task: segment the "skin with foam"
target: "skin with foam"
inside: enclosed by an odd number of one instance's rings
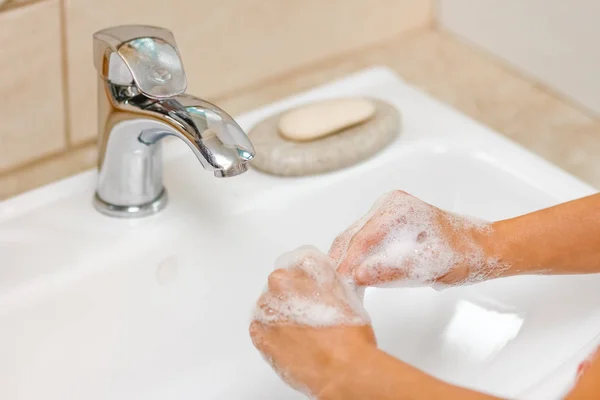
[[[328,328],[334,332],[341,327],[356,327],[359,332],[364,331],[374,344],[374,338],[370,325],[370,319],[354,286],[336,272],[335,266],[330,258],[313,247],[305,246],[294,251],[286,253],[279,257],[275,264],[276,270],[270,275],[267,288],[259,299],[254,312],[251,333],[254,343],[259,350],[264,348],[263,333],[273,329],[287,329],[291,331],[298,329],[315,328],[316,335],[328,334]],[[295,373],[284,367],[265,351],[261,351],[262,355],[280,377],[292,387],[312,397],[316,394],[311,388],[295,377],[302,373]]]
[[[325,255],[310,247],[305,247],[281,257],[277,262],[278,268],[269,277],[267,289],[258,300],[250,330],[250,334],[254,344],[274,370],[287,384],[311,398],[326,400],[356,400],[368,398],[388,399],[447,398],[452,393],[462,400],[471,399],[490,399],[490,397],[444,383],[396,359],[377,349],[375,337],[355,285],[335,271],[333,262]]]
[[[429,247],[441,244],[460,254],[459,261],[441,276],[448,266],[418,275],[420,280],[425,276],[439,276],[434,280],[448,285],[494,277],[544,273],[553,274],[600,273],[600,198],[599,194],[514,218],[488,224],[462,217],[458,217],[416,200],[407,200],[401,203],[417,202],[404,208],[410,212],[428,208],[421,216],[429,215],[428,224],[435,227],[429,231],[440,236]],[[489,399],[494,397],[448,384],[428,375],[377,349],[372,331],[368,325],[311,326],[292,324],[289,319],[283,318],[281,324],[271,320],[267,325],[256,321],[251,324],[251,336],[256,347],[283,372],[284,379],[293,377],[297,385],[321,399],[357,400],[366,398],[399,399],[443,398],[448,400]],[[383,234],[377,235],[377,222],[394,221],[394,210],[382,206],[386,202],[382,200],[368,215],[335,240],[330,253],[348,279],[356,279],[360,285],[370,285],[355,272],[360,262],[351,263],[347,260],[364,261],[380,250],[377,245],[392,229],[382,230]],[[596,398],[600,392],[600,364],[598,356],[594,358],[576,385],[566,397],[570,400]],[[285,290],[294,289],[297,294],[306,295],[300,288],[305,286],[307,274],[294,274],[288,270],[277,270],[269,277],[269,293],[277,297]],[[372,284],[395,282],[410,275],[404,266],[378,270],[376,276],[380,279]],[[425,238],[411,228],[404,230],[413,249],[425,253],[430,249],[417,247]],[[482,250],[484,261],[481,266],[481,254],[471,259],[473,248]],[[413,255],[401,248],[396,253]],[[438,256],[433,252],[420,260]],[[406,224],[401,215],[397,222]],[[397,191],[396,196],[408,195]],[[468,264],[476,259],[475,266]],[[263,305],[261,296],[258,307]]]
[[[276,270],[286,270],[293,274],[304,277],[305,284],[287,288],[283,292],[276,295],[268,291],[264,293],[254,313],[253,319],[265,324],[286,322],[295,324],[311,326],[359,325],[368,325],[370,321],[369,317],[362,304],[362,299],[357,294],[353,287],[336,272],[334,264],[329,257],[311,246],[304,246],[294,251],[286,253],[279,257],[275,264]],[[277,274],[270,279],[277,280]]]
[[[450,283],[442,279],[458,266],[465,267],[464,276],[453,284],[473,283],[484,279],[502,268],[495,258],[487,256],[476,238],[491,235],[491,225],[487,222],[442,211],[410,195],[400,191],[395,191],[381,197],[367,214],[335,240],[330,251],[330,256],[337,262],[339,272],[352,276],[360,284],[372,286],[419,286]]]

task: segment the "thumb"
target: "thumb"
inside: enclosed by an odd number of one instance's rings
[[[351,238],[346,251],[342,256],[338,263],[337,272],[344,276],[354,276],[357,268],[361,265],[370,254],[372,249],[380,243],[384,238],[386,233],[377,226],[379,225],[367,225],[363,230],[359,231],[355,236]]]
[[[405,263],[404,265],[396,267],[385,266],[380,264],[375,264],[363,263],[356,267],[353,272],[353,278],[356,284],[360,286],[386,286],[391,284],[397,282],[401,285],[402,281],[406,281],[408,268],[410,268],[410,263]]]

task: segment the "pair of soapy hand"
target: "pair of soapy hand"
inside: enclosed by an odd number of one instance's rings
[[[254,343],[284,380],[293,387],[311,394],[321,393],[327,384],[327,375],[316,362],[315,348],[340,349],[336,357],[346,357],[347,349],[376,344],[368,315],[362,305],[362,288],[366,286],[398,286],[455,285],[485,279],[497,265],[496,261],[489,257],[484,240],[491,230],[489,224],[443,211],[401,191],[396,191],[381,197],[367,214],[335,239],[328,256],[311,247],[306,247],[284,255],[278,261],[277,269],[269,276],[268,287],[258,301],[250,331]]]

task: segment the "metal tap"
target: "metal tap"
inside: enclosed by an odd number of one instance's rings
[[[185,94],[187,83],[181,59],[172,33],[168,30],[152,26],[129,25],[105,29],[94,33],[94,63],[99,75],[98,84],[98,180],[94,203],[96,209],[105,214],[118,217],[139,217],[155,213],[162,209],[167,203],[167,194],[163,185],[161,139],[167,136],[174,136],[184,141],[190,148],[204,168],[214,172],[215,177],[232,177],[247,171],[247,162],[253,158],[255,153],[253,146],[240,126],[222,109],[204,100]]]

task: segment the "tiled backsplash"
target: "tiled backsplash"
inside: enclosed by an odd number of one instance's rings
[[[65,149],[67,142],[65,134],[62,58],[60,35],[60,9],[58,0],[51,0],[18,9],[11,9],[0,14],[0,50],[3,58],[0,64],[0,94],[2,98],[2,105],[0,109],[0,171],[5,171],[17,165],[28,163],[39,158]]]
[[[320,60],[367,46],[394,36],[404,31],[429,24],[432,17],[432,0],[290,0],[282,1],[258,0],[253,1],[239,0],[126,0],[46,0],[23,2],[13,1],[0,10],[0,48],[2,55],[0,66],[0,93],[3,97],[3,105],[0,109],[0,199],[46,182],[14,182],[2,185],[3,177],[28,169],[57,168],[49,177],[59,178],[72,169],[59,167],[70,160],[80,160],[79,165],[89,165],[94,156],[91,148],[96,135],[96,78],[92,60],[92,32],[113,25],[138,23],[162,26],[173,30],[186,68],[190,93],[207,98],[222,97],[275,76],[283,75]]]

